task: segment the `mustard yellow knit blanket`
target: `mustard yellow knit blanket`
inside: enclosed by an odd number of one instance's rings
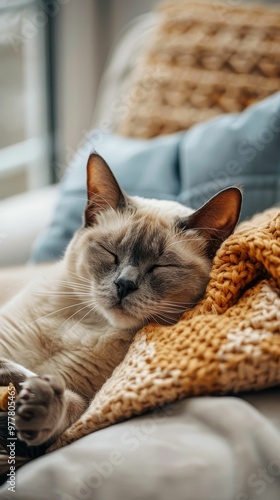
[[[169,327],[150,324],[137,333],[125,358],[102,387],[82,417],[59,438],[53,449],[67,444],[85,435],[163,404],[192,395],[234,392],[252,389],[259,389],[280,383],[280,213],[276,208],[240,225],[237,231],[223,243],[214,260],[210,280],[204,299],[191,311],[186,312],[177,324]]]

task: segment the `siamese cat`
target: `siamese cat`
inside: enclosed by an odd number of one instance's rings
[[[231,187],[220,192],[198,210],[194,211],[176,202],[130,197],[123,191],[103,158],[95,153],[90,155],[87,166],[87,185],[88,199],[82,228],[76,232],[61,261],[51,266],[45,278],[28,286],[0,310],[0,386],[7,385],[11,380],[19,392],[16,402],[15,421],[18,438],[31,446],[49,442],[55,438],[80,417],[94,395],[124,357],[136,331],[149,322],[167,325],[176,323],[184,311],[193,307],[202,298],[208,281],[213,257],[221,244],[233,231],[239,218],[242,196],[239,188]]]

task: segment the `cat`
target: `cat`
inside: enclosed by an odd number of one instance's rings
[[[12,380],[19,392],[16,403],[15,422],[18,438],[31,446],[48,443],[79,418],[97,391],[124,357],[136,331],[151,321],[166,325],[176,323],[185,310],[193,307],[203,296],[208,282],[213,258],[221,243],[232,233],[239,218],[242,199],[241,191],[236,187],[227,188],[216,195],[196,211],[173,201],[153,200],[129,196],[123,192],[105,160],[96,153],[91,153],[87,165],[87,188],[88,198],[85,210],[83,227],[76,232],[61,261],[51,266],[45,278],[28,286],[0,310],[0,385],[6,385]]]

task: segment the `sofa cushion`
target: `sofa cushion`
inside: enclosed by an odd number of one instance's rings
[[[191,128],[184,136],[179,146],[179,157],[181,190],[177,201],[197,209],[219,190],[231,185],[238,185],[244,188],[244,196],[242,214],[242,219],[271,206],[280,200],[280,92],[272,96],[246,109],[240,114],[228,114]]]
[[[237,398],[219,397],[190,398],[162,408],[142,416],[99,431],[53,453],[48,454],[24,466],[17,472],[15,493],[10,492],[8,482],[0,488],[0,497],[4,499],[27,500],[91,500],[239,500],[278,500],[280,496],[280,462],[279,458],[280,438],[280,407],[279,388],[250,395],[250,404]]]
[[[148,138],[187,129],[191,126],[223,113],[242,111],[249,105],[270,95],[280,89],[280,65],[279,42],[280,13],[269,6],[244,5],[245,2],[194,0],[185,0],[178,2],[171,1],[158,9],[159,17],[155,32],[143,54],[142,62],[137,66],[132,77],[131,89],[127,99],[130,104],[129,113],[120,121],[117,132],[129,137]]]
[[[24,193],[13,196],[0,201],[0,267],[17,266],[26,263],[30,256],[30,249],[34,241],[42,230],[47,228],[53,216],[53,208],[57,199],[58,191],[57,186],[48,186],[37,190]],[[5,291],[1,290],[2,296]]]

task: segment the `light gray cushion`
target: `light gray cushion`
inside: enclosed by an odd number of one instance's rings
[[[8,492],[8,484],[0,488],[0,498],[20,500],[225,500],[280,500],[280,403],[279,390],[264,392],[250,396],[251,403],[232,397],[220,397],[190,398],[145,415],[94,433],[65,448],[29,463],[18,471],[16,478],[16,493]]]

